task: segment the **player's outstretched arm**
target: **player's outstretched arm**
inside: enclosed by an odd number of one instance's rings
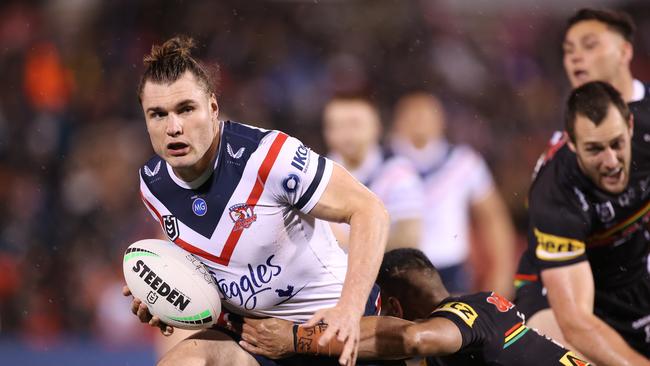
[[[593,314],[594,292],[594,284],[590,265],[586,260],[578,263],[566,266],[543,270],[541,276],[548,293],[548,299],[560,327],[567,341],[586,357],[599,366],[650,365],[650,361],[632,349],[615,330]]]
[[[462,343],[462,337],[456,325],[444,318],[434,318],[424,322],[416,323],[393,317],[362,317],[360,324],[359,358],[366,359],[401,359],[414,356],[437,356],[450,354],[459,350]],[[275,359],[286,357],[295,354],[334,356],[339,355],[343,348],[343,344],[335,339],[322,346],[318,343],[327,328],[327,324],[309,328],[299,326],[287,321],[273,318],[263,319],[254,319],[246,318],[243,326],[234,326],[231,330],[240,329],[242,333],[241,346],[249,352]]]
[[[389,224],[389,218],[385,208],[379,199],[338,164],[334,164],[331,178],[319,201],[310,212],[312,216],[329,221],[349,223],[350,227],[350,236],[348,256],[348,267],[340,300],[334,308],[318,310],[305,326],[314,326],[321,321],[327,323],[329,327],[319,342],[324,346],[334,337],[345,344],[339,360],[340,364],[354,364],[356,359],[359,339],[359,322],[364,312],[366,301],[375,280],[385,249]]]
[[[506,205],[497,189],[493,187],[490,193],[477,202],[473,202],[471,206],[471,212],[482,242],[486,248],[481,252],[486,254],[489,266],[485,282],[483,288],[493,290],[509,299],[513,293],[513,275],[515,271],[514,264],[514,254],[515,242],[513,225]]]

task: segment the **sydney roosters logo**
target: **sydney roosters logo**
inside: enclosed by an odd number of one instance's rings
[[[252,223],[256,221],[257,216],[254,212],[254,206],[246,204],[237,204],[229,207],[230,213],[230,217],[235,224],[233,231],[243,230],[250,227]]]

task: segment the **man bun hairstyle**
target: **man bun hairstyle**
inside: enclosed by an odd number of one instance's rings
[[[195,47],[195,42],[192,38],[180,35],[172,38],[168,40],[161,45],[153,45],[150,53],[143,58],[143,62],[145,69],[141,77],[138,87],[138,97],[140,102],[142,102],[142,94],[144,86],[147,81],[169,84],[175,82],[187,71],[191,72],[208,95],[216,94],[216,86],[218,71],[218,65],[210,66],[206,65],[192,56],[192,51]]]
[[[575,143],[575,123],[578,115],[585,116],[597,126],[600,125],[607,115],[610,105],[614,105],[618,109],[622,116],[629,125],[631,114],[628,106],[624,101],[618,91],[608,83],[600,81],[594,81],[585,84],[573,90],[569,97],[567,104],[567,109],[565,115],[565,129],[571,141]]]
[[[624,12],[606,9],[582,8],[575,13],[568,21],[566,31],[578,22],[591,20],[595,20],[606,24],[611,29],[618,33],[627,41],[631,43],[633,42],[636,27],[634,22],[628,14]]]

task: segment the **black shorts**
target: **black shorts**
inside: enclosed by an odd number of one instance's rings
[[[640,353],[650,358],[650,275],[646,273],[641,278],[626,286],[613,289],[601,290],[597,289],[595,293],[594,310],[594,314],[604,321],[617,331],[628,344]]]
[[[650,357],[650,275],[644,274],[641,278],[628,285],[614,289],[595,289],[594,314],[617,331],[630,346],[646,357]],[[528,319],[541,310],[550,308],[543,285],[541,281],[527,282],[516,290],[515,304],[519,310]]]
[[[524,314],[526,320],[530,319],[533,315],[542,310],[550,308],[546,295],[546,291],[541,282],[542,281],[530,281],[517,288],[516,290],[514,302],[519,311]]]

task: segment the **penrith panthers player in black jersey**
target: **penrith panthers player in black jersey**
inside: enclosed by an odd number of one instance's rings
[[[650,240],[649,228],[650,211],[650,120],[634,118],[616,89],[605,82],[589,82],[574,90],[569,99],[566,115],[566,136],[550,149],[535,178],[529,194],[529,246],[520,263],[517,306],[529,317],[550,305],[564,336],[573,347],[599,365],[649,365],[650,347],[650,279],[647,269],[647,256]],[[642,109],[646,103],[631,106]]]
[[[429,366],[455,366],[478,365],[508,366],[523,365],[535,366],[564,365],[585,366],[590,364],[575,354],[526,326],[515,305],[505,298],[493,292],[486,292],[454,297],[450,297],[435,268],[420,250],[403,248],[385,253],[377,281],[381,288],[383,314],[393,316],[363,317],[361,323],[360,358],[394,359],[415,356],[428,356],[424,362]],[[242,346],[251,352],[261,354],[270,358],[280,358],[296,353],[330,356],[336,355],[341,350],[341,344],[334,341],[323,345],[317,345],[326,325],[322,325],[315,328],[304,328],[279,319],[246,319],[243,325]],[[411,321],[416,319],[425,319],[415,322]]]
[[[567,76],[573,87],[578,87],[588,82],[597,80],[606,81],[619,91],[634,117],[634,129],[646,129],[650,122],[650,90],[641,81],[634,79],[629,66],[633,55],[633,42],[635,26],[629,15],[611,10],[585,8],[577,11],[567,22],[563,43],[564,65]],[[535,253],[536,239],[533,229],[530,236],[532,248],[522,257],[518,272],[515,277],[517,307],[526,315],[527,324],[556,339],[567,345],[571,343],[564,337],[577,338],[575,330],[584,328],[593,329],[588,326],[593,320],[589,307],[581,308],[580,316],[569,315],[574,308],[566,308],[567,305],[555,304],[552,311],[546,298],[548,283],[542,284],[539,267]],[[547,151],[539,160],[536,171],[551,158],[561,160],[573,155],[561,133],[556,133]],[[594,360],[607,359],[608,355],[622,352],[617,343],[601,342],[598,347],[577,344],[576,348],[581,349]],[[643,146],[647,144],[649,136],[645,132],[639,131],[634,134],[632,141],[635,161],[646,161],[650,158],[648,149]],[[646,334],[646,340],[650,340],[650,319],[643,316],[631,322],[636,330]],[[608,228],[615,228],[615,222],[626,222],[620,215],[612,222],[602,223]],[[580,337],[577,343],[602,333],[585,331],[586,337]],[[627,268],[623,267],[620,272],[620,276],[628,277]],[[647,350],[650,345],[640,344],[641,350]],[[609,207],[603,207],[603,214],[608,215]],[[602,271],[591,264],[591,271]],[[560,217],[563,213],[549,213]],[[558,278],[560,283],[566,279]],[[637,263],[637,270],[642,263]]]

